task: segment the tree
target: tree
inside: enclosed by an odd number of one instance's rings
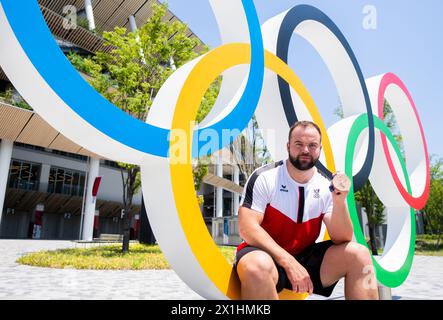
[[[385,219],[384,212],[384,206],[375,193],[369,181],[367,181],[364,185],[359,191],[355,193],[355,199],[365,210],[368,220],[368,226],[369,230],[370,242],[371,251],[373,255],[378,255],[378,248],[376,240],[376,235],[375,231],[377,226],[382,225]]]
[[[8,85],[6,90],[2,92],[0,92],[0,101],[2,101],[6,103],[24,109],[33,111],[31,107],[12,86],[11,84],[9,87]]]
[[[210,86],[206,92],[201,102],[196,118],[196,122],[197,124],[201,123],[211,110],[215,103],[218,97],[220,91],[222,80],[222,76],[219,76]],[[195,190],[199,190],[203,181],[204,176],[208,173],[210,161],[210,156],[203,156],[198,159],[196,164],[193,169],[194,182]],[[199,195],[198,199],[199,205],[203,205],[204,201],[204,197]]]
[[[265,163],[269,163],[271,160],[270,154],[265,144],[265,142],[260,130],[255,116],[253,116],[248,126],[241,135],[238,136],[230,146],[230,150],[233,157],[241,172],[245,177],[249,177],[255,169],[261,166]]]
[[[422,211],[423,211],[426,221],[427,227],[431,233],[437,235],[437,239],[436,248],[438,248],[441,240],[441,236],[443,229],[443,158],[438,158],[434,155],[430,158],[431,164],[431,172],[430,193],[429,198],[425,206]]]
[[[113,46],[111,53],[97,52],[95,56],[82,58],[76,54],[70,54],[68,57],[73,65],[81,71],[87,74],[87,78],[91,85],[107,99],[123,111],[144,122],[154,98],[161,87],[174,70],[199,55],[193,48],[201,44],[197,38],[189,38],[186,34],[187,26],[178,21],[171,23],[165,19],[168,6],[160,4],[152,4],[153,13],[145,25],[141,26],[136,32],[129,32],[124,28],[117,27],[112,31],[102,33],[107,46]],[[133,197],[138,191],[140,187],[140,166],[134,165],[119,163],[124,190],[123,195],[123,222],[124,226],[122,252],[129,252],[130,227],[131,217],[130,213]],[[207,112],[210,107],[208,104],[202,112]],[[197,175],[205,171],[197,170]],[[175,66],[173,68],[171,60]]]
[[[247,128],[239,135],[234,140],[229,147],[234,160],[239,167],[241,173],[243,173],[247,178],[254,170],[254,169],[266,162],[270,161],[270,155],[265,145],[264,140],[259,129],[255,116],[254,115]],[[207,91],[200,106],[196,120],[197,123],[200,123],[212,108],[218,96],[223,78],[220,76],[213,82]],[[209,157],[204,157],[199,160],[197,166],[207,166],[210,161]]]
[[[384,122],[386,125],[390,130],[399,146],[399,147],[404,159],[405,159],[404,154],[403,138],[402,137],[399,131],[399,130],[395,116],[393,112],[392,108],[387,100],[385,98],[384,103],[384,111],[383,109]],[[335,109],[333,113],[341,119],[345,118],[344,117],[344,112],[342,107],[341,105]]]
[[[384,212],[385,208],[383,204],[378,198],[369,181],[367,181],[361,189],[355,193],[355,199],[365,210],[368,220],[369,235],[370,239],[369,241],[371,249],[372,255],[378,255],[378,248],[376,238],[376,228],[384,223],[385,219],[385,215]],[[404,161],[404,150],[402,137],[399,131],[395,116],[391,107],[387,100],[384,100],[384,111],[383,109],[384,122],[390,130],[398,144]],[[342,106],[340,106],[334,110],[334,114],[343,120],[344,116]]]

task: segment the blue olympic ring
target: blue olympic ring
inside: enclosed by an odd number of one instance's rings
[[[30,1],[25,6],[18,0],[2,0],[1,3],[10,24],[25,53],[45,81],[70,108],[91,125],[106,135],[123,144],[145,153],[164,157],[168,157],[169,147],[169,131],[140,121],[127,114],[105,99],[86,82],[72,66],[59,48],[42,15],[37,1]],[[252,0],[243,0],[242,2],[247,18],[251,42],[251,61],[250,70],[246,87],[241,98],[231,113],[219,122],[206,128],[200,129],[194,136],[194,146],[202,130],[215,130],[219,139],[218,146],[223,147],[230,144],[235,138],[235,134],[228,139],[223,139],[222,130],[242,131],[247,125],[255,111],[260,97],[264,74],[264,49],[259,20]],[[193,148],[193,156],[200,156],[198,148]]]

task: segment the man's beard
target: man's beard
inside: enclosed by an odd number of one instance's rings
[[[307,162],[305,161],[301,161],[300,158],[302,155],[300,155],[297,157],[293,157],[289,152],[289,160],[293,166],[297,169],[301,171],[305,171],[309,170],[314,167],[319,158],[315,159],[312,156],[308,155],[303,155],[303,156],[307,156],[311,157],[311,160]]]

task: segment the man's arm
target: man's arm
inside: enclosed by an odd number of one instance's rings
[[[352,241],[353,237],[353,227],[348,210],[346,202],[346,199],[348,192],[346,192],[334,190],[332,193],[332,199],[333,207],[332,212],[327,213],[324,217],[324,221],[331,239],[335,244],[339,244]]]
[[[239,217],[238,221],[239,225],[239,232],[242,239],[246,241],[250,245],[259,248],[270,254],[275,259],[278,264],[284,268],[291,283],[294,291],[301,293],[309,292],[311,295],[313,291],[313,285],[308,273],[304,267],[291,255],[287,251],[277,244],[274,240],[261,226],[263,220],[264,214],[242,206],[239,210]]]

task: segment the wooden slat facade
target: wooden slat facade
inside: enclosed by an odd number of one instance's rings
[[[0,126],[0,139],[4,139],[61,151],[99,158],[104,158],[76,144],[61,134],[53,128],[37,114],[35,112],[15,107],[0,101],[0,122],[3,126]]]
[[[52,141],[48,148],[58,150],[62,149],[67,152],[73,153],[77,153],[83,148],[74,143],[70,140],[61,134],[59,133],[56,138]]]
[[[22,143],[45,147],[49,147],[53,140],[57,137],[58,133],[55,129],[48,125],[38,114],[34,114],[27,124],[23,127],[22,131],[15,141]]]
[[[2,126],[0,126],[0,138],[15,141],[22,131],[24,127],[28,122],[29,120],[34,114],[34,112],[23,109],[11,106],[7,104],[0,101],[0,123],[2,123]]]
[[[94,53],[98,51],[107,52],[111,52],[113,48],[112,46],[104,46],[104,39],[92,32],[78,25],[75,29],[69,29],[64,27],[64,17],[61,15],[43,6],[41,6],[42,13],[47,23],[47,24],[53,35],[60,38],[70,42],[76,46],[91,53]]]
[[[243,191],[243,187],[240,186],[229,180],[215,175],[210,173],[209,173],[203,178],[203,182],[210,185],[217,187],[221,187],[227,190],[241,195]]]
[[[84,9],[84,0],[38,0],[43,15],[53,35],[61,39],[68,41],[79,48],[91,53],[102,52],[110,52],[115,48],[112,46],[105,46],[103,38],[92,32],[80,26],[75,29],[67,29],[63,27],[64,15],[63,9],[68,5],[72,5],[79,11]],[[137,25],[143,25],[149,18],[152,14],[152,4],[160,2],[156,0],[94,0],[93,5],[94,15],[97,28],[103,31],[108,31],[113,30],[115,26],[124,27],[129,30],[128,15],[134,15]],[[172,12],[168,11],[166,15],[165,20],[172,22],[181,20],[174,16]],[[0,80],[8,81],[7,76],[0,67]],[[187,36],[198,38],[190,29],[187,32]],[[194,48],[198,52],[202,52],[203,46],[200,45]]]

